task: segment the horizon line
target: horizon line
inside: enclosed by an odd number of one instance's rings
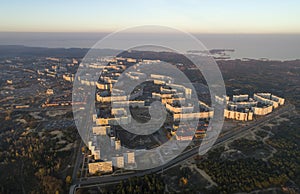
[[[242,35],[300,35],[300,32],[192,32],[184,31],[191,34],[216,35],[235,35],[233,34]],[[67,33],[71,33],[78,34],[82,33],[91,34],[104,33],[109,34],[114,33],[119,31],[117,30],[113,31],[0,31],[0,33],[54,33],[52,34],[59,33],[63,33],[61,34]],[[146,32],[140,31],[142,32],[137,31],[135,32],[131,32],[128,34],[137,34],[135,33],[144,34],[150,34],[148,33],[155,34],[171,34],[173,33],[163,32]],[[124,32],[127,33],[129,32]]]

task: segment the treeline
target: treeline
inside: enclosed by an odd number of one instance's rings
[[[83,194],[89,192],[97,192],[103,194],[163,194],[165,189],[165,186],[162,178],[160,175],[152,174],[150,175],[146,175],[142,177],[132,177],[125,181],[121,181],[119,184],[115,185],[109,185],[102,188],[81,189],[77,190],[76,194]]]

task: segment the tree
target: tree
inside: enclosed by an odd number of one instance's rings
[[[69,185],[71,184],[72,180],[71,176],[67,176],[65,182],[66,180],[66,184]]]

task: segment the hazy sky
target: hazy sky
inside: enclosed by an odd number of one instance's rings
[[[205,0],[85,0],[25,0],[6,0],[1,0],[0,13],[0,31],[35,32],[95,32],[112,31],[128,27],[143,25],[164,25],[181,29],[189,32],[198,33],[300,33],[300,0],[294,0],[225,0],[221,1]]]

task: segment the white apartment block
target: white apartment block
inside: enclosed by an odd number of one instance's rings
[[[264,107],[252,107],[252,110],[255,115],[266,115],[272,112],[273,110],[273,106],[268,106]]]
[[[121,148],[121,141],[119,140],[115,140],[114,144],[115,150],[120,150]]]
[[[125,101],[127,100],[127,96],[120,96],[116,95],[112,96],[101,96],[101,95],[97,93],[96,96],[97,101],[100,102],[107,102],[105,103],[120,101]]]
[[[124,168],[124,157],[122,156],[114,156],[116,157],[112,157],[112,165],[115,167],[120,168]]]
[[[241,95],[233,95],[233,102],[238,102],[247,101],[249,97],[248,94],[243,94]]]
[[[279,104],[280,105],[284,105],[285,99],[274,95],[272,95],[271,98],[272,100],[278,102]]]
[[[110,126],[93,126],[92,129],[93,133],[97,135],[106,135],[109,130],[110,130]]]
[[[172,88],[172,89],[176,89],[178,91],[183,91],[185,95],[185,98],[190,99],[191,99],[192,91],[193,90],[189,88],[182,85],[176,84],[171,84],[167,83],[166,85]]]
[[[131,106],[134,107],[144,107],[145,102],[143,101],[135,100],[132,100],[128,101],[120,101],[112,102],[112,107],[117,107],[122,108]]]
[[[257,93],[259,94],[254,94],[253,99],[263,104],[270,105],[271,105],[275,108],[277,108],[279,106],[278,102],[271,100],[267,98],[261,96],[269,96],[269,93]]]
[[[245,113],[243,112],[233,111],[225,109],[224,112],[224,117],[230,119],[238,120],[243,121],[253,120],[253,112],[245,112]]]
[[[124,163],[127,164],[135,164],[135,156],[134,152],[125,152],[127,153],[123,153],[124,159]]]
[[[168,76],[155,74],[151,74],[150,77],[152,80],[164,81],[162,82],[167,83],[173,83],[173,81],[174,81],[172,77]]]
[[[191,105],[187,106],[176,107],[170,104],[165,104],[167,110],[168,110],[173,113],[192,113],[194,109],[194,106]]]

